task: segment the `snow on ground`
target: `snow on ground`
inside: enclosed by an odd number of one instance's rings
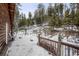
[[[64,42],[75,45],[78,45],[79,47],[79,41],[76,40],[79,40],[79,38],[77,38],[74,36],[69,36],[68,38],[63,35],[65,34],[61,35],[62,37],[61,41]],[[58,41],[59,33],[56,33],[58,34],[51,36],[53,35],[46,35],[45,37],[44,33],[40,36],[46,38],[47,38],[51,40]]]
[[[8,49],[6,53],[6,55],[11,56],[51,56],[48,52],[48,51],[41,47],[37,45],[38,39],[37,40],[37,35],[32,33],[32,29],[28,30],[27,29],[27,34],[25,36],[23,31],[22,33],[21,31],[17,33],[17,35],[15,39],[12,43],[12,44]]]

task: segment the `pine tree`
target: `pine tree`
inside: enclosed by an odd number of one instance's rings
[[[38,10],[37,8],[38,12],[38,18],[40,22],[41,25],[44,21],[45,9],[44,5],[41,3],[39,4],[38,5]]]
[[[29,19],[31,20],[32,19],[32,15],[30,11],[29,13]]]
[[[70,3],[70,11],[71,9],[70,18],[71,22],[70,23],[72,26],[72,30],[73,28],[73,24],[74,26],[75,20],[75,4],[74,3]]]
[[[48,16],[52,16],[53,8],[51,3],[49,3],[48,10],[47,9],[48,13]]]
[[[76,8],[76,13],[75,20],[76,18],[75,22],[75,26],[76,24],[78,31],[79,29],[79,3],[77,3],[76,6],[77,10]]]

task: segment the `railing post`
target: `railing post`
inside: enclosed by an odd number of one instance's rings
[[[61,56],[61,35],[59,33],[58,40],[59,43],[58,44],[58,56]]]
[[[40,46],[40,34],[38,34],[38,43]]]

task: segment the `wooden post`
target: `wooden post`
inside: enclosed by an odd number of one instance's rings
[[[58,56],[61,56],[61,35],[59,33],[58,39],[59,43],[58,44]]]
[[[38,34],[38,43],[40,46],[40,34]]]

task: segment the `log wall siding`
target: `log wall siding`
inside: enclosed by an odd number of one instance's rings
[[[8,34],[11,30],[11,22],[12,24],[10,17],[13,15],[10,15],[9,9],[10,11],[9,6],[9,4],[7,3],[0,3],[0,51],[1,51],[5,44],[6,38],[6,21],[8,24]],[[8,37],[8,39],[9,39],[9,38]]]

